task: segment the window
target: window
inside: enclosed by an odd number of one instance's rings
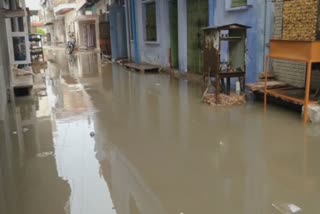
[[[232,0],[231,4],[231,8],[239,7],[246,6],[247,6],[247,0]]]
[[[150,2],[148,2],[144,3],[145,21],[145,37],[146,41],[152,42],[156,42],[157,40],[157,27],[156,8],[156,2],[152,1]]]

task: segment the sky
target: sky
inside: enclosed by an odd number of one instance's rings
[[[26,6],[27,7],[31,10],[39,10],[40,8],[40,0],[25,0]]]

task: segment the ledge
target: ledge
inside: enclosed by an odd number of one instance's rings
[[[226,9],[226,11],[231,12],[236,11],[240,11],[247,10],[253,6],[251,5],[248,5],[244,6],[236,7],[232,8],[232,7]]]
[[[145,41],[143,42],[147,45],[160,45],[160,42],[156,41]]]

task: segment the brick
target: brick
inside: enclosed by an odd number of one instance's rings
[[[317,24],[318,12],[318,0],[292,0],[288,1],[283,1],[283,25],[282,38],[288,40],[295,40],[312,41],[316,40],[316,34],[317,30],[316,28]]]

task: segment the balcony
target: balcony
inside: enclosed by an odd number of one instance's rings
[[[54,3],[54,14],[57,15],[62,15],[72,10],[76,9],[76,4],[74,0],[55,0]]]

